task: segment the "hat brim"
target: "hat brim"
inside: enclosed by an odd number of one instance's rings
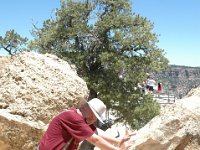
[[[104,124],[104,123],[103,119],[99,116],[93,108],[94,107],[90,106],[89,102],[88,104],[89,106],[92,111],[99,121]]]

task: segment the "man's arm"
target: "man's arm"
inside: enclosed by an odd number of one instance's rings
[[[136,138],[135,138],[137,133],[136,131],[132,131],[134,132],[127,134],[129,135],[125,135],[123,138],[119,138],[121,139],[113,137],[104,131],[98,128],[97,127],[98,136],[99,136],[105,140],[109,143],[113,145],[119,149],[122,150],[126,150],[130,147],[135,143]]]
[[[97,129],[98,135],[104,139],[105,140],[109,142],[110,143],[111,143],[116,146],[120,146],[119,145],[121,141],[120,139],[113,137],[104,131],[98,128]]]

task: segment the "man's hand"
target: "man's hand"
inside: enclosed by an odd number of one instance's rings
[[[134,137],[134,141],[132,137],[135,136],[136,136],[137,132],[135,131],[131,133],[130,134],[125,136],[120,140],[118,148],[119,146],[120,150],[126,150],[134,144],[136,139]]]

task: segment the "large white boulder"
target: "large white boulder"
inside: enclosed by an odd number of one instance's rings
[[[139,130],[137,135],[136,138],[136,142],[131,149],[134,150],[200,150],[200,97],[198,96],[191,96],[193,97],[189,97],[179,100],[178,99],[176,103],[170,105],[166,105],[163,109],[160,115],[155,117],[149,123]]]
[[[85,81],[78,76],[74,66],[73,66],[53,55],[45,55],[29,52],[25,52],[12,57],[8,56],[0,57],[0,150],[4,148],[15,150],[32,150],[35,145],[37,145],[44,131],[46,126],[52,118],[54,116],[61,111],[71,106],[77,106],[81,99],[87,99],[88,95],[88,89]]]

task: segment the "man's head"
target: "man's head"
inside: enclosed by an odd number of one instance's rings
[[[82,112],[88,124],[93,124],[97,119],[103,123],[103,116],[102,116],[105,112],[106,111],[106,107],[104,103],[100,100],[98,98],[94,98],[92,99],[85,104],[86,108],[84,112]]]

